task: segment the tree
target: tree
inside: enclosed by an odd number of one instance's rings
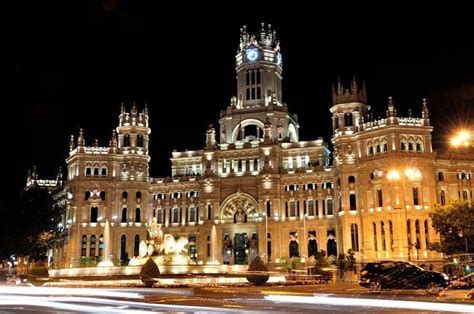
[[[46,248],[54,239],[56,235],[55,229],[60,220],[62,212],[62,208],[54,204],[53,198],[47,189],[39,187],[35,187],[22,191],[18,197],[13,201],[3,205],[0,229],[0,258],[7,258],[12,255],[32,256],[34,258],[41,258],[46,252]]]
[[[257,285],[261,285],[265,284],[268,280],[269,279],[268,270],[261,258],[258,255],[251,263],[248,269],[249,274],[245,277],[249,282],[254,284]]]
[[[438,246],[440,251],[447,254],[451,254],[469,251],[469,246],[474,245],[474,207],[467,202],[463,201],[456,201],[443,206],[437,205],[434,211],[430,215],[433,227],[441,236],[442,241]]]
[[[158,267],[154,260],[150,257],[149,257],[147,261],[142,267],[141,271],[140,272],[140,277],[142,281],[145,285],[147,287],[153,287],[153,285],[157,282],[156,278],[160,277],[160,272]]]

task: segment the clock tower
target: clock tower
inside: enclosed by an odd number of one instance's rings
[[[276,36],[276,32],[272,29],[270,24],[266,26],[263,22],[259,35],[249,35],[246,26],[241,28],[240,43],[236,58],[237,84],[237,106],[240,108],[269,106],[267,105],[273,101],[277,106],[282,106],[281,80],[282,78],[282,60],[279,41]]]
[[[255,35],[247,33],[247,27],[243,26],[240,31],[240,42],[236,57],[237,96],[232,98],[227,110],[221,112],[220,127],[220,143],[247,142],[257,140],[264,141],[264,131],[266,127],[271,138],[267,139],[273,142],[289,141],[294,142],[298,141],[298,126],[297,117],[290,114],[282,100],[282,89],[281,85],[282,75],[282,58],[279,39],[270,24],[261,23],[260,32]]]

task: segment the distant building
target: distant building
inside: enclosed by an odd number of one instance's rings
[[[427,101],[420,103],[421,117],[399,117],[393,101],[389,98],[385,118],[373,119],[366,97],[366,89],[353,80],[347,90],[339,81],[333,90],[333,104],[331,108],[334,150],[332,154],[322,138],[309,141],[299,141],[299,121],[282,101],[282,57],[276,33],[268,26],[263,26],[257,35],[250,35],[245,27],[241,30],[240,43],[236,56],[237,94],[220,116],[218,134],[212,125],[207,129],[205,146],[201,150],[172,151],[171,178],[154,178],[149,176],[149,116],[146,108],[140,111],[134,104],[129,112],[122,106],[118,127],[113,132],[108,146],[86,145],[82,129],[77,139],[71,138],[66,181],[60,190],[68,205],[63,223],[64,241],[54,252],[54,259],[60,268],[77,266],[86,258],[95,258],[102,255],[105,219],[111,221],[112,253],[117,259],[138,255],[140,241],[146,238],[146,227],[155,216],[166,234],[188,237],[194,260],[203,263],[246,264],[258,254],[273,262],[285,256],[309,256],[324,250],[328,256],[353,250],[358,260],[399,259],[423,260],[439,258],[439,254],[430,250],[430,243],[440,241],[432,226],[429,214],[435,204],[457,199],[472,200],[473,154],[466,154],[460,159],[433,152]],[[314,124],[324,117],[314,116]]]

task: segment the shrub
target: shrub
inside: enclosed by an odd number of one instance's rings
[[[252,274],[247,275],[246,279],[251,283],[255,284],[256,285],[261,285],[265,284],[268,280],[269,279],[268,270],[261,258],[258,255],[251,263],[248,269],[248,272]],[[256,273],[251,273],[254,272]]]
[[[140,272],[140,278],[147,288],[148,287],[152,287],[156,281],[154,278],[158,278],[160,276],[160,272],[158,267],[157,265],[152,258],[149,258],[146,263],[142,266],[142,268]]]
[[[43,266],[35,266],[29,271],[29,275],[35,277],[48,278],[49,276],[49,275],[47,267]]]

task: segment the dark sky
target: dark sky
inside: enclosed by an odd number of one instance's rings
[[[91,144],[96,137],[105,146],[108,142],[111,130],[117,125],[120,103],[147,103],[151,116],[151,175],[156,176],[169,175],[169,157],[172,149],[200,149],[204,144],[204,133],[209,122],[217,125],[220,110],[225,109],[235,91],[234,58],[238,44],[240,27],[246,23],[251,32],[257,32],[262,21],[272,24],[280,37],[283,56],[283,97],[291,112],[300,116],[300,139],[330,138],[330,85],[340,77],[347,81],[354,75],[367,81],[367,94],[375,116],[384,116],[388,96],[393,96],[400,115],[406,115],[408,108],[413,108],[414,115],[419,115],[422,97],[429,97],[432,120],[437,136],[436,145],[440,145],[453,123],[472,121],[472,113],[474,61],[474,47],[472,19],[467,8],[450,9],[445,7],[413,8],[379,7],[366,8],[346,6],[304,7],[281,7],[275,3],[270,7],[260,8],[252,3],[237,3],[220,8],[180,3],[163,6],[140,1],[108,0],[89,0],[63,4],[39,1],[35,4],[20,3],[10,10],[3,10],[8,32],[3,50],[8,52],[2,59],[2,73],[5,91],[2,119],[6,125],[7,162],[2,181],[5,185],[0,200],[11,198],[24,184],[27,169],[37,164],[41,177],[53,177],[67,156],[69,134],[77,135],[79,127],[84,128],[87,143]]]

